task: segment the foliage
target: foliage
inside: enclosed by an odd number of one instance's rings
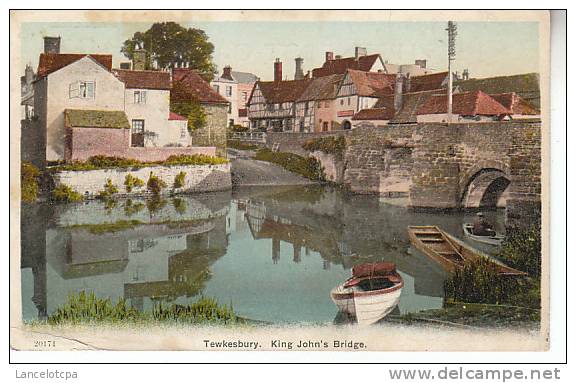
[[[109,178],[108,178],[104,186],[103,190],[99,192],[97,197],[101,199],[108,199],[110,198],[119,191],[117,186],[113,184],[111,179]]]
[[[234,149],[241,150],[255,150],[259,148],[257,145],[244,143],[238,140],[228,140],[227,142],[227,146]]]
[[[525,294],[529,294],[534,298],[534,293],[529,291],[535,288],[539,290],[539,284],[534,285],[533,281],[522,277],[506,276],[498,273],[496,264],[490,260],[481,257],[480,259],[466,263],[463,269],[457,270],[446,280],[444,285],[445,297],[460,302],[482,303],[495,304],[512,304],[516,305],[520,303],[532,307],[539,307],[539,292],[537,295],[537,300],[526,299]]]
[[[135,188],[139,188],[144,186],[144,181],[137,177],[136,177],[129,173],[125,177],[124,185],[125,185],[126,192],[130,193]]]
[[[527,229],[515,228],[508,228],[505,239],[498,255],[501,259],[511,266],[518,269],[526,272],[533,277],[539,278],[541,273],[541,242],[540,227],[533,226]]]
[[[292,153],[278,152],[273,152],[268,149],[261,149],[256,152],[255,159],[274,163],[281,166],[287,170],[301,175],[312,180],[324,181],[325,177],[323,170],[319,161],[312,157],[303,157]]]
[[[41,173],[39,169],[29,162],[22,162],[21,167],[21,197],[22,201],[27,203],[36,201],[38,197],[38,192],[39,188],[38,183],[38,178],[40,177]]]
[[[143,203],[139,202],[134,203],[131,199],[127,199],[125,202],[124,207],[124,211],[125,215],[129,217],[139,212],[143,209],[144,205]]]
[[[83,196],[79,193],[74,190],[68,185],[61,184],[57,186],[57,187],[53,189],[51,195],[51,199],[56,202],[77,202],[83,200]]]
[[[197,70],[206,81],[211,81],[216,73],[216,67],[212,60],[212,55],[214,51],[214,47],[203,30],[194,28],[186,28],[174,22],[161,22],[153,24],[146,32],[135,32],[131,39],[124,41],[121,51],[128,58],[132,60],[134,52],[138,47],[146,50],[146,69],[152,69],[155,62],[159,68],[173,67],[182,63],[188,63],[190,68]]]
[[[186,200],[178,198],[174,198],[172,201],[172,203],[175,209],[178,214],[182,215],[186,212],[187,208],[187,204]]]
[[[136,226],[144,224],[142,221],[136,220],[119,220],[112,223],[90,224],[71,225],[70,228],[75,229],[83,229],[88,231],[93,234],[101,234],[118,232],[123,231],[128,229],[132,229]]]
[[[162,209],[166,206],[167,202],[164,198],[163,200],[159,195],[154,195],[154,196],[146,201],[146,205],[150,215],[154,214]]]
[[[82,291],[78,294],[70,294],[67,303],[59,308],[48,317],[47,321],[50,325],[109,323],[134,322],[154,323],[173,322],[195,324],[224,324],[235,323],[239,321],[231,305],[220,305],[215,299],[202,297],[197,301],[188,305],[181,305],[173,304],[165,306],[161,303],[155,305],[151,312],[141,311],[129,306],[124,298],[120,298],[115,303],[109,298],[97,298],[93,292],[87,293]]]
[[[207,114],[205,108],[197,101],[190,101],[186,102],[175,102],[171,103],[170,107],[171,111],[180,115],[187,117],[188,121],[188,129],[191,133],[195,130],[204,128],[207,124]]]
[[[185,182],[186,172],[180,171],[176,176],[174,182],[174,188],[176,189],[181,188],[185,186]]]
[[[316,151],[320,151],[327,154],[331,154],[341,159],[343,157],[346,147],[346,141],[344,136],[339,136],[337,137],[327,137],[310,140],[306,142],[302,145],[302,148],[308,151],[312,152]]]
[[[156,195],[156,196],[160,194],[162,190],[163,189],[167,186],[166,183],[152,172],[150,172],[149,178],[147,182],[147,188],[152,194]]]
[[[135,169],[147,167],[158,166],[191,165],[215,165],[227,163],[226,159],[220,157],[216,157],[200,154],[192,155],[174,155],[163,161],[141,162],[137,160],[118,157],[111,157],[100,155],[91,157],[84,161],[77,161],[67,164],[59,165],[51,168],[51,171],[83,171],[116,168],[131,168]]]

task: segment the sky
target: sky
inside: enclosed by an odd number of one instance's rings
[[[294,59],[299,56],[304,58],[304,72],[323,65],[326,50],[345,57],[353,56],[355,46],[367,47],[368,53],[380,53],[383,59],[395,64],[411,64],[417,59],[428,59],[428,67],[438,70],[447,70],[446,24],[433,22],[255,22],[227,22],[206,22],[180,23],[185,26],[204,30],[215,47],[213,57],[219,71],[226,65],[231,65],[234,70],[254,73],[263,80],[271,80],[273,76],[273,61],[278,57],[283,63],[284,77],[293,78],[295,67]],[[456,58],[452,69],[460,72],[465,68],[469,70],[471,77],[485,77],[533,72],[538,72],[539,66],[538,37],[538,22],[459,22],[456,43]],[[137,31],[145,31],[152,23],[68,22],[59,23],[30,22],[22,24],[21,34],[22,62],[37,67],[38,57],[43,49],[43,36],[62,36],[61,53],[112,53],[115,67],[127,60],[120,51],[123,42]]]

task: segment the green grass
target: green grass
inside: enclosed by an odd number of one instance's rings
[[[227,147],[239,150],[257,150],[259,147],[257,145],[244,143],[238,140],[228,140],[227,143]]]
[[[201,154],[195,154],[193,155],[174,155],[169,157],[164,161],[142,162],[137,160],[118,157],[111,157],[99,155],[91,157],[85,161],[75,161],[68,164],[57,165],[50,168],[51,172],[64,171],[82,171],[117,168],[126,168],[137,169],[146,167],[159,166],[194,165],[216,165],[228,163],[225,158],[208,156]]]
[[[51,199],[56,202],[75,202],[82,201],[83,197],[81,194],[74,190],[68,185],[61,184],[52,190]]]
[[[268,149],[261,149],[256,152],[255,160],[259,160],[274,163],[281,166],[287,170],[312,180],[321,181],[325,180],[323,169],[319,161],[312,157],[303,157],[292,153],[280,152],[273,152]]]
[[[202,297],[197,301],[188,305],[181,305],[173,304],[165,306],[161,303],[155,305],[150,312],[138,310],[128,305],[125,299],[121,298],[114,302],[109,298],[97,298],[93,292],[87,293],[83,291],[78,294],[70,294],[67,303],[60,307],[46,319],[49,325],[71,325],[106,323],[117,324],[129,322],[152,323],[163,323],[167,322],[193,324],[230,324],[238,322],[237,318],[231,305],[221,305],[215,299]]]
[[[81,224],[68,226],[69,228],[76,229],[84,229],[88,231],[93,234],[97,234],[112,233],[126,230],[131,229],[139,225],[144,225],[145,223],[139,220],[119,220],[113,223],[91,224]]]

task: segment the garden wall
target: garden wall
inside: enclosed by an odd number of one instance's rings
[[[88,198],[93,198],[103,189],[108,179],[119,189],[119,195],[135,195],[147,193],[146,185],[151,172],[165,182],[167,186],[163,189],[162,193],[172,193],[207,192],[231,189],[230,163],[217,165],[185,165],[145,167],[135,169],[127,168],[105,169],[82,171],[73,171],[67,170],[51,173],[55,186],[66,185]],[[141,179],[144,183],[143,187],[133,189],[131,193],[127,192],[124,183],[128,174]],[[181,172],[186,173],[183,188],[174,189],[175,177]]]

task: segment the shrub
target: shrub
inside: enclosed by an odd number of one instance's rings
[[[144,205],[143,203],[139,202],[133,203],[132,199],[127,199],[124,205],[124,211],[125,215],[129,217],[139,212],[143,209]]]
[[[74,190],[70,187],[68,185],[60,184],[52,191],[51,196],[52,200],[58,202],[75,202],[83,200],[83,196],[79,193]]]
[[[38,197],[38,192],[39,188],[38,183],[38,179],[41,175],[40,170],[29,162],[22,162],[21,167],[21,197],[22,201],[27,203],[36,201]]]
[[[108,199],[110,198],[119,191],[117,186],[113,184],[111,179],[108,178],[104,186],[104,190],[100,191],[98,194],[98,198],[103,199]]]
[[[131,174],[130,173],[125,176],[124,186],[125,185],[126,192],[130,193],[135,188],[139,188],[144,186],[144,181],[137,177],[135,177]]]
[[[186,212],[187,208],[187,202],[183,199],[178,198],[174,198],[172,202],[175,209],[178,214],[182,215]]]
[[[159,195],[161,193],[162,189],[166,187],[166,183],[152,172],[150,172],[149,178],[147,182],[147,188],[151,193],[155,195]]]
[[[341,159],[343,157],[346,147],[346,141],[344,136],[340,136],[336,137],[326,137],[308,141],[303,144],[302,148],[308,151],[320,151],[327,154],[331,154]]]
[[[312,180],[323,181],[325,178],[323,170],[319,161],[312,157],[303,157],[292,153],[278,152],[273,152],[268,149],[262,149],[257,152],[255,158],[258,160],[270,162],[280,165],[287,170],[301,175]]]
[[[192,155],[173,155],[169,157],[165,161],[161,163],[157,163],[157,165],[215,165],[228,163],[227,159],[220,157],[214,157],[206,155],[200,154],[196,154]]]
[[[541,235],[539,226],[534,226],[527,229],[517,228],[511,228],[507,229],[506,237],[499,252],[498,256],[511,266],[518,269],[526,272],[533,277],[539,278],[541,273]]]
[[[146,205],[148,210],[151,215],[159,211],[163,208],[164,208],[167,203],[166,199],[162,199],[159,195],[154,195],[154,196],[146,201]]]
[[[186,172],[180,171],[176,176],[174,182],[174,188],[176,189],[181,188],[185,186],[185,182]]]
[[[241,150],[254,150],[258,149],[258,145],[248,144],[244,143],[238,140],[228,140],[227,142],[227,146],[234,149]]]
[[[185,117],[189,120],[187,125],[190,132],[205,127],[207,123],[207,114],[205,108],[197,101],[191,101],[187,102],[183,102],[171,103],[171,111]]]

